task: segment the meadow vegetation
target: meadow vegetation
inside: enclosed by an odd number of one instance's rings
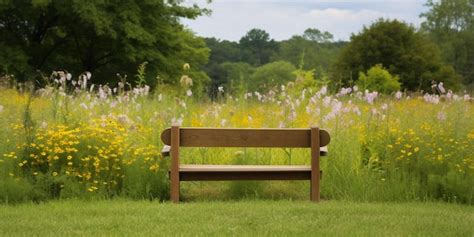
[[[328,200],[396,201],[437,200],[472,204],[474,187],[474,108],[471,96],[463,93],[457,94],[443,87],[442,83],[432,86],[432,93],[412,94],[398,92],[388,95],[359,90],[357,86],[344,88],[331,93],[326,86],[308,83],[301,77],[285,85],[271,88],[267,93],[249,92],[238,94],[225,93],[224,88],[219,88],[216,100],[202,99],[193,87],[191,78],[183,76],[180,87],[173,89],[166,85],[159,86],[153,91],[146,85],[132,88],[124,81],[115,88],[91,85],[89,73],[74,78],[61,72],[53,72],[45,88],[33,90],[27,86],[16,89],[2,89],[0,96],[0,140],[0,198],[2,202],[37,201],[59,198],[98,198],[125,197],[143,199],[167,199],[169,195],[167,173],[169,160],[161,156],[160,132],[172,124],[201,127],[281,127],[296,128],[316,125],[329,131],[332,137],[329,147],[329,156],[322,159],[323,178],[322,185],[322,198]],[[245,197],[307,199],[309,187],[307,182],[288,182],[194,182],[185,183],[182,193],[185,200],[241,198]],[[298,149],[225,149],[197,148],[183,150],[183,163],[208,164],[262,164],[283,165],[310,164],[309,151]]]
[[[472,205],[474,192],[474,108],[472,94],[474,83],[474,29],[473,4],[468,0],[427,1],[420,28],[397,19],[378,19],[351,36],[348,42],[336,41],[330,33],[311,28],[286,40],[276,41],[263,29],[251,29],[237,42],[198,36],[182,24],[183,19],[191,20],[210,13],[208,9],[178,1],[147,1],[129,0],[100,2],[32,0],[0,1],[0,178],[0,202],[6,203],[71,198],[90,199],[115,197],[165,200],[169,198],[168,160],[161,155],[160,132],[172,124],[197,127],[288,128],[318,126],[331,132],[329,155],[322,160],[323,177],[321,194],[323,199],[379,202],[396,201],[440,200]],[[191,182],[183,184],[182,197],[187,200],[258,198],[269,199],[308,199],[309,182],[265,182]],[[197,148],[182,150],[184,163],[211,164],[310,165],[309,151],[297,149],[220,149]]]

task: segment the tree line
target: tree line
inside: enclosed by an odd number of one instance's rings
[[[180,1],[149,1],[127,0],[95,1],[5,0],[0,2],[0,70],[3,75],[14,75],[15,79],[20,81],[34,78],[38,83],[53,70],[64,69],[76,76],[85,71],[92,72],[96,84],[116,83],[127,75],[130,83],[134,83],[138,68],[145,72],[139,77],[152,86],[160,84],[178,84],[182,75],[192,78],[195,91],[207,92],[211,96],[216,95],[219,87],[229,92],[235,92],[264,90],[300,78],[311,84],[325,84],[335,89],[355,85],[389,92],[398,89],[411,91],[428,90],[433,82],[442,82],[452,89],[472,88],[474,84],[474,3],[470,0],[455,0],[427,1],[426,6],[430,9],[421,15],[424,21],[419,29],[400,20],[379,19],[351,36],[349,42],[335,41],[330,32],[323,32],[315,28],[310,28],[286,40],[276,41],[263,29],[251,29],[237,42],[212,38],[200,38],[182,25],[181,18],[194,19],[199,16],[210,14],[208,10],[195,6],[186,6]]]

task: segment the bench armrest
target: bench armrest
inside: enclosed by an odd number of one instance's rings
[[[326,145],[325,147],[321,147],[320,150],[320,156],[327,156],[328,154],[328,150]]]
[[[167,145],[165,145],[162,150],[161,152],[162,156],[167,157],[165,156],[170,156],[170,151],[171,147]]]

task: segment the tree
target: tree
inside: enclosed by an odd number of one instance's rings
[[[219,64],[225,62],[237,62],[241,60],[239,43],[226,40],[221,40],[214,38],[207,38],[205,39],[207,47],[212,51],[209,58],[209,64]]]
[[[246,35],[241,38],[239,42],[241,49],[241,60],[255,66],[259,66],[270,62],[270,57],[277,51],[278,47],[277,43],[272,39],[271,39],[269,34],[265,31],[260,29],[251,29]]]
[[[181,5],[181,1],[147,1],[131,0],[85,1],[65,0],[61,1],[41,0],[5,0],[0,2],[0,50],[4,52],[0,58],[0,70],[15,74],[18,78],[26,79],[38,70],[48,73],[59,68],[69,70],[77,75],[85,70],[93,72],[95,82],[107,82],[117,73],[126,74],[134,74],[138,65],[146,61],[148,62],[147,72],[151,83],[158,74],[166,82],[172,82],[178,78],[183,62],[190,63],[197,78],[205,80],[206,76],[200,73],[200,66],[207,62],[208,53],[203,40],[183,28],[180,18],[192,19],[207,12],[195,6],[189,7]]]
[[[207,38],[205,39],[207,47],[210,49],[210,55],[208,64],[205,66],[205,70],[211,79],[211,83],[209,93],[210,96],[213,97],[217,94],[217,87],[228,84],[225,72],[221,65],[226,62],[235,62],[240,61],[240,48],[238,43],[225,40],[221,40],[214,38]]]
[[[235,63],[228,62],[221,64],[226,80],[226,89],[232,92],[236,92],[233,94],[239,94],[248,91],[250,79],[252,74],[254,73],[255,69],[254,67],[247,63],[239,62]]]
[[[287,84],[290,80],[291,81],[295,79],[295,77],[293,73],[296,69],[292,64],[284,61],[278,61],[269,63],[257,68],[251,77],[251,80],[249,84],[249,91],[264,91],[272,89],[274,87]]]
[[[279,42],[279,51],[272,57],[272,61],[284,60],[289,62],[296,66],[306,70],[311,70],[316,69],[316,73],[320,74],[329,70],[330,65],[332,65],[336,59],[336,58],[345,42],[319,42],[316,40],[311,40],[311,37],[307,33],[314,30],[320,31],[316,29],[307,29],[303,35],[296,35],[287,40]]]
[[[426,5],[430,10],[420,15],[426,19],[422,24],[422,29],[428,32],[434,41],[439,44],[445,61],[453,66],[456,72],[462,76],[466,84],[474,84],[474,2],[471,0],[448,0],[436,1],[428,0]]]
[[[398,76],[393,76],[385,69],[379,63],[368,70],[366,75],[363,71],[359,73],[359,79],[357,82],[358,87],[363,90],[376,91],[387,94],[400,90],[400,85]]]
[[[365,72],[373,66],[379,64],[383,65],[391,74],[399,76],[403,88],[411,90],[429,89],[432,80],[439,78],[439,74],[444,65],[441,59],[439,48],[427,38],[427,36],[421,32],[417,32],[414,27],[406,24],[397,20],[388,20],[380,19],[369,27],[365,27],[359,34],[351,36],[351,41],[344,49],[334,66],[332,77],[339,86],[354,84],[359,78],[359,72]],[[459,84],[457,75],[449,75],[451,76],[443,79],[445,85],[453,87]]]
[[[332,42],[333,40],[333,35],[327,31],[323,32],[315,28],[309,28],[305,30],[303,36],[306,40],[308,40],[320,43],[325,43]]]

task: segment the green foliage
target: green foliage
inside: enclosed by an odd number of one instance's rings
[[[269,63],[272,55],[276,52],[278,48],[278,44],[274,41],[266,31],[259,29],[251,29],[247,34],[240,39],[241,55],[242,60],[252,65],[257,66],[263,65]]]
[[[141,87],[146,83],[145,74],[146,76],[145,70],[146,72],[146,66],[148,63],[149,62],[145,62],[141,64],[140,64],[138,68],[138,70],[136,76],[136,80],[135,84],[139,87]]]
[[[375,91],[388,94],[396,91],[400,90],[400,85],[398,76],[393,76],[385,69],[379,63],[369,69],[366,74],[363,72],[359,72],[359,79],[357,82],[358,87],[364,90]]]
[[[444,60],[454,67],[455,71],[463,77],[464,83],[474,85],[474,3],[469,0],[450,0],[436,1],[428,0],[426,5],[430,10],[420,15],[426,19],[422,25],[422,29],[428,32],[434,41],[440,46]]]
[[[309,28],[305,30],[303,36],[306,40],[312,41],[320,43],[324,43],[331,42],[333,39],[333,35],[327,31],[323,32],[315,28]]]
[[[209,61],[212,65],[212,63],[235,62],[240,61],[240,48],[239,43],[226,40],[221,40],[214,38],[206,38],[205,41],[207,46],[211,51],[211,53],[209,57]]]
[[[267,91],[277,86],[286,84],[287,83],[295,78],[293,73],[296,69],[292,64],[284,61],[278,61],[269,63],[257,68],[251,77],[251,81],[249,83],[249,91]]]
[[[276,61],[280,60],[287,61],[296,66],[298,66],[305,70],[310,70],[315,69],[318,77],[324,72],[329,70],[330,67],[336,60],[341,48],[346,43],[342,42],[338,42],[332,43],[317,39],[311,40],[314,36],[310,37],[306,33],[302,36],[296,35],[289,39],[279,42],[279,51],[271,59]]]
[[[179,79],[180,71],[175,69],[185,63],[189,63],[195,68],[194,77],[196,81],[206,81],[207,77],[202,72],[200,67],[205,64],[209,53],[204,41],[189,31],[184,29],[180,22],[182,18],[192,19],[207,12],[195,6],[189,7],[185,6],[179,1],[166,2],[160,1],[115,0],[111,1],[78,1],[19,0],[17,1],[0,1],[0,49],[2,53],[0,57],[0,70],[13,74],[18,78],[24,80],[40,70],[47,73],[62,68],[66,69],[74,75],[78,75],[84,71],[93,72],[95,83],[104,83],[114,80],[108,76],[118,73],[133,75],[140,63],[148,61],[147,84],[153,84],[157,74],[167,82],[173,82]]]
[[[239,95],[247,91],[249,86],[251,75],[255,72],[255,68],[249,64],[241,62],[235,63],[226,62],[226,63],[221,64],[222,70],[225,77],[226,88],[229,88],[233,94]]]
[[[414,27],[397,20],[388,20],[380,19],[369,27],[365,27],[360,33],[351,37],[351,41],[344,49],[334,67],[334,81],[341,86],[353,84],[358,79],[358,72],[366,71],[375,64],[382,64],[391,73],[399,76],[402,88],[413,90],[429,89],[432,80],[439,78],[440,70],[443,66],[439,49],[434,43],[430,42],[424,34],[420,32],[416,32]],[[443,82],[447,84],[457,84],[457,77],[443,78]]]

